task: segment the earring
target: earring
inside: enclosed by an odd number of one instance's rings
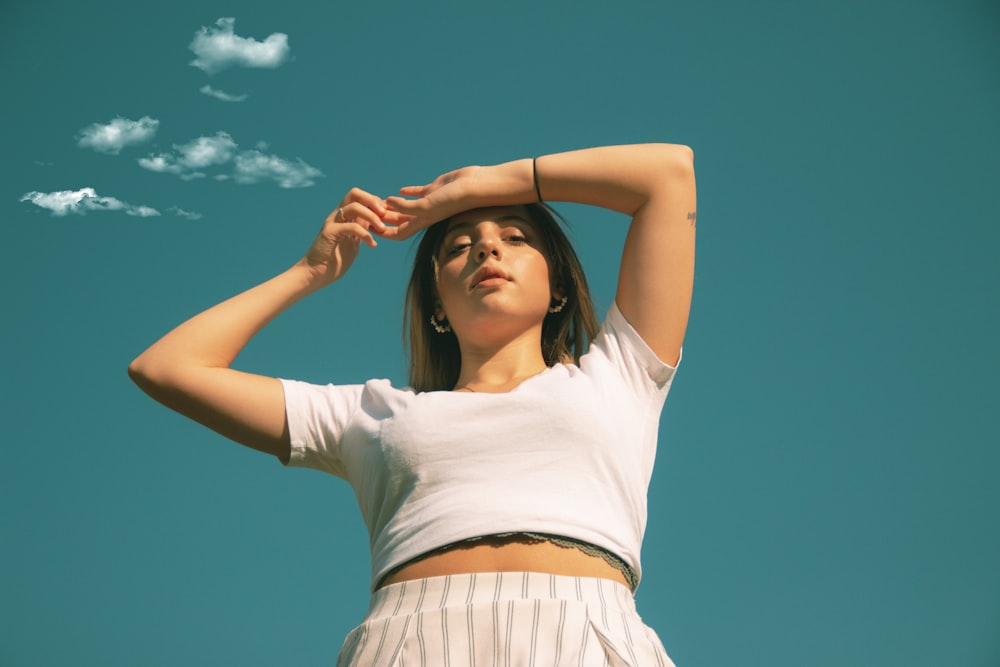
[[[445,321],[443,323],[437,319],[435,314],[432,314],[430,318],[430,324],[438,333],[443,334],[450,332],[451,330],[450,324]]]
[[[551,306],[548,310],[549,313],[558,313],[562,311],[568,302],[568,297],[564,296],[559,302],[556,306]]]

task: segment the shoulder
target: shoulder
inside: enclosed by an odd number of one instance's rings
[[[589,351],[581,358],[580,367],[586,374],[615,373],[638,388],[651,390],[655,393],[665,392],[672,380],[681,359],[672,365],[660,359],[621,312],[615,301],[609,308],[598,334],[592,342]]]
[[[411,390],[394,388],[389,380],[371,380],[363,384],[342,385],[330,384],[318,384],[297,380],[281,379],[285,401],[285,415],[291,446],[291,465],[323,469],[338,476],[346,475],[342,459],[342,444],[345,436],[353,430],[370,426],[376,431],[378,422],[398,411],[414,395]]]

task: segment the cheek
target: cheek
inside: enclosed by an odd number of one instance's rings
[[[552,273],[547,262],[543,260],[539,260],[531,263],[531,266],[526,268],[524,275],[529,278],[533,288],[532,292],[537,292],[539,299],[544,301],[547,305],[550,300],[550,290],[552,278]]]
[[[554,271],[550,261],[543,256],[537,259],[536,271],[543,281],[550,284],[554,278]]]
[[[460,270],[446,264],[438,267],[435,273],[435,286],[439,300],[444,304],[452,296],[463,289],[461,282]]]

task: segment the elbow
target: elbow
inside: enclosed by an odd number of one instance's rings
[[[660,191],[669,184],[694,177],[694,152],[689,146],[678,144],[657,143],[643,145],[644,154],[642,159],[643,169],[649,194]]]
[[[683,155],[683,163],[686,169],[692,173],[694,172],[694,153],[693,149],[687,146],[681,146],[682,151]]]
[[[650,197],[665,193],[675,193],[677,187],[683,187],[694,180],[694,151],[686,145],[672,144],[655,144],[650,147],[652,152],[646,164],[647,188]]]
[[[679,172],[693,173],[694,169],[694,154],[693,149],[686,145],[676,144],[661,144],[661,160],[664,168],[675,174]]]
[[[129,379],[148,394],[153,384],[148,366],[141,355],[128,365],[127,371]]]
[[[155,398],[159,389],[166,387],[169,383],[169,378],[162,365],[158,368],[156,364],[151,362],[144,353],[131,362],[127,367],[128,378],[147,394]]]
[[[128,366],[127,371],[129,379],[137,384],[141,383],[145,375],[145,371],[140,357],[132,361]]]

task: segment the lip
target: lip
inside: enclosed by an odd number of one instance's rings
[[[504,272],[498,268],[494,267],[482,267],[476,271],[473,275],[470,288],[474,289],[479,286],[488,287],[499,285],[505,282],[510,281],[510,277]]]

